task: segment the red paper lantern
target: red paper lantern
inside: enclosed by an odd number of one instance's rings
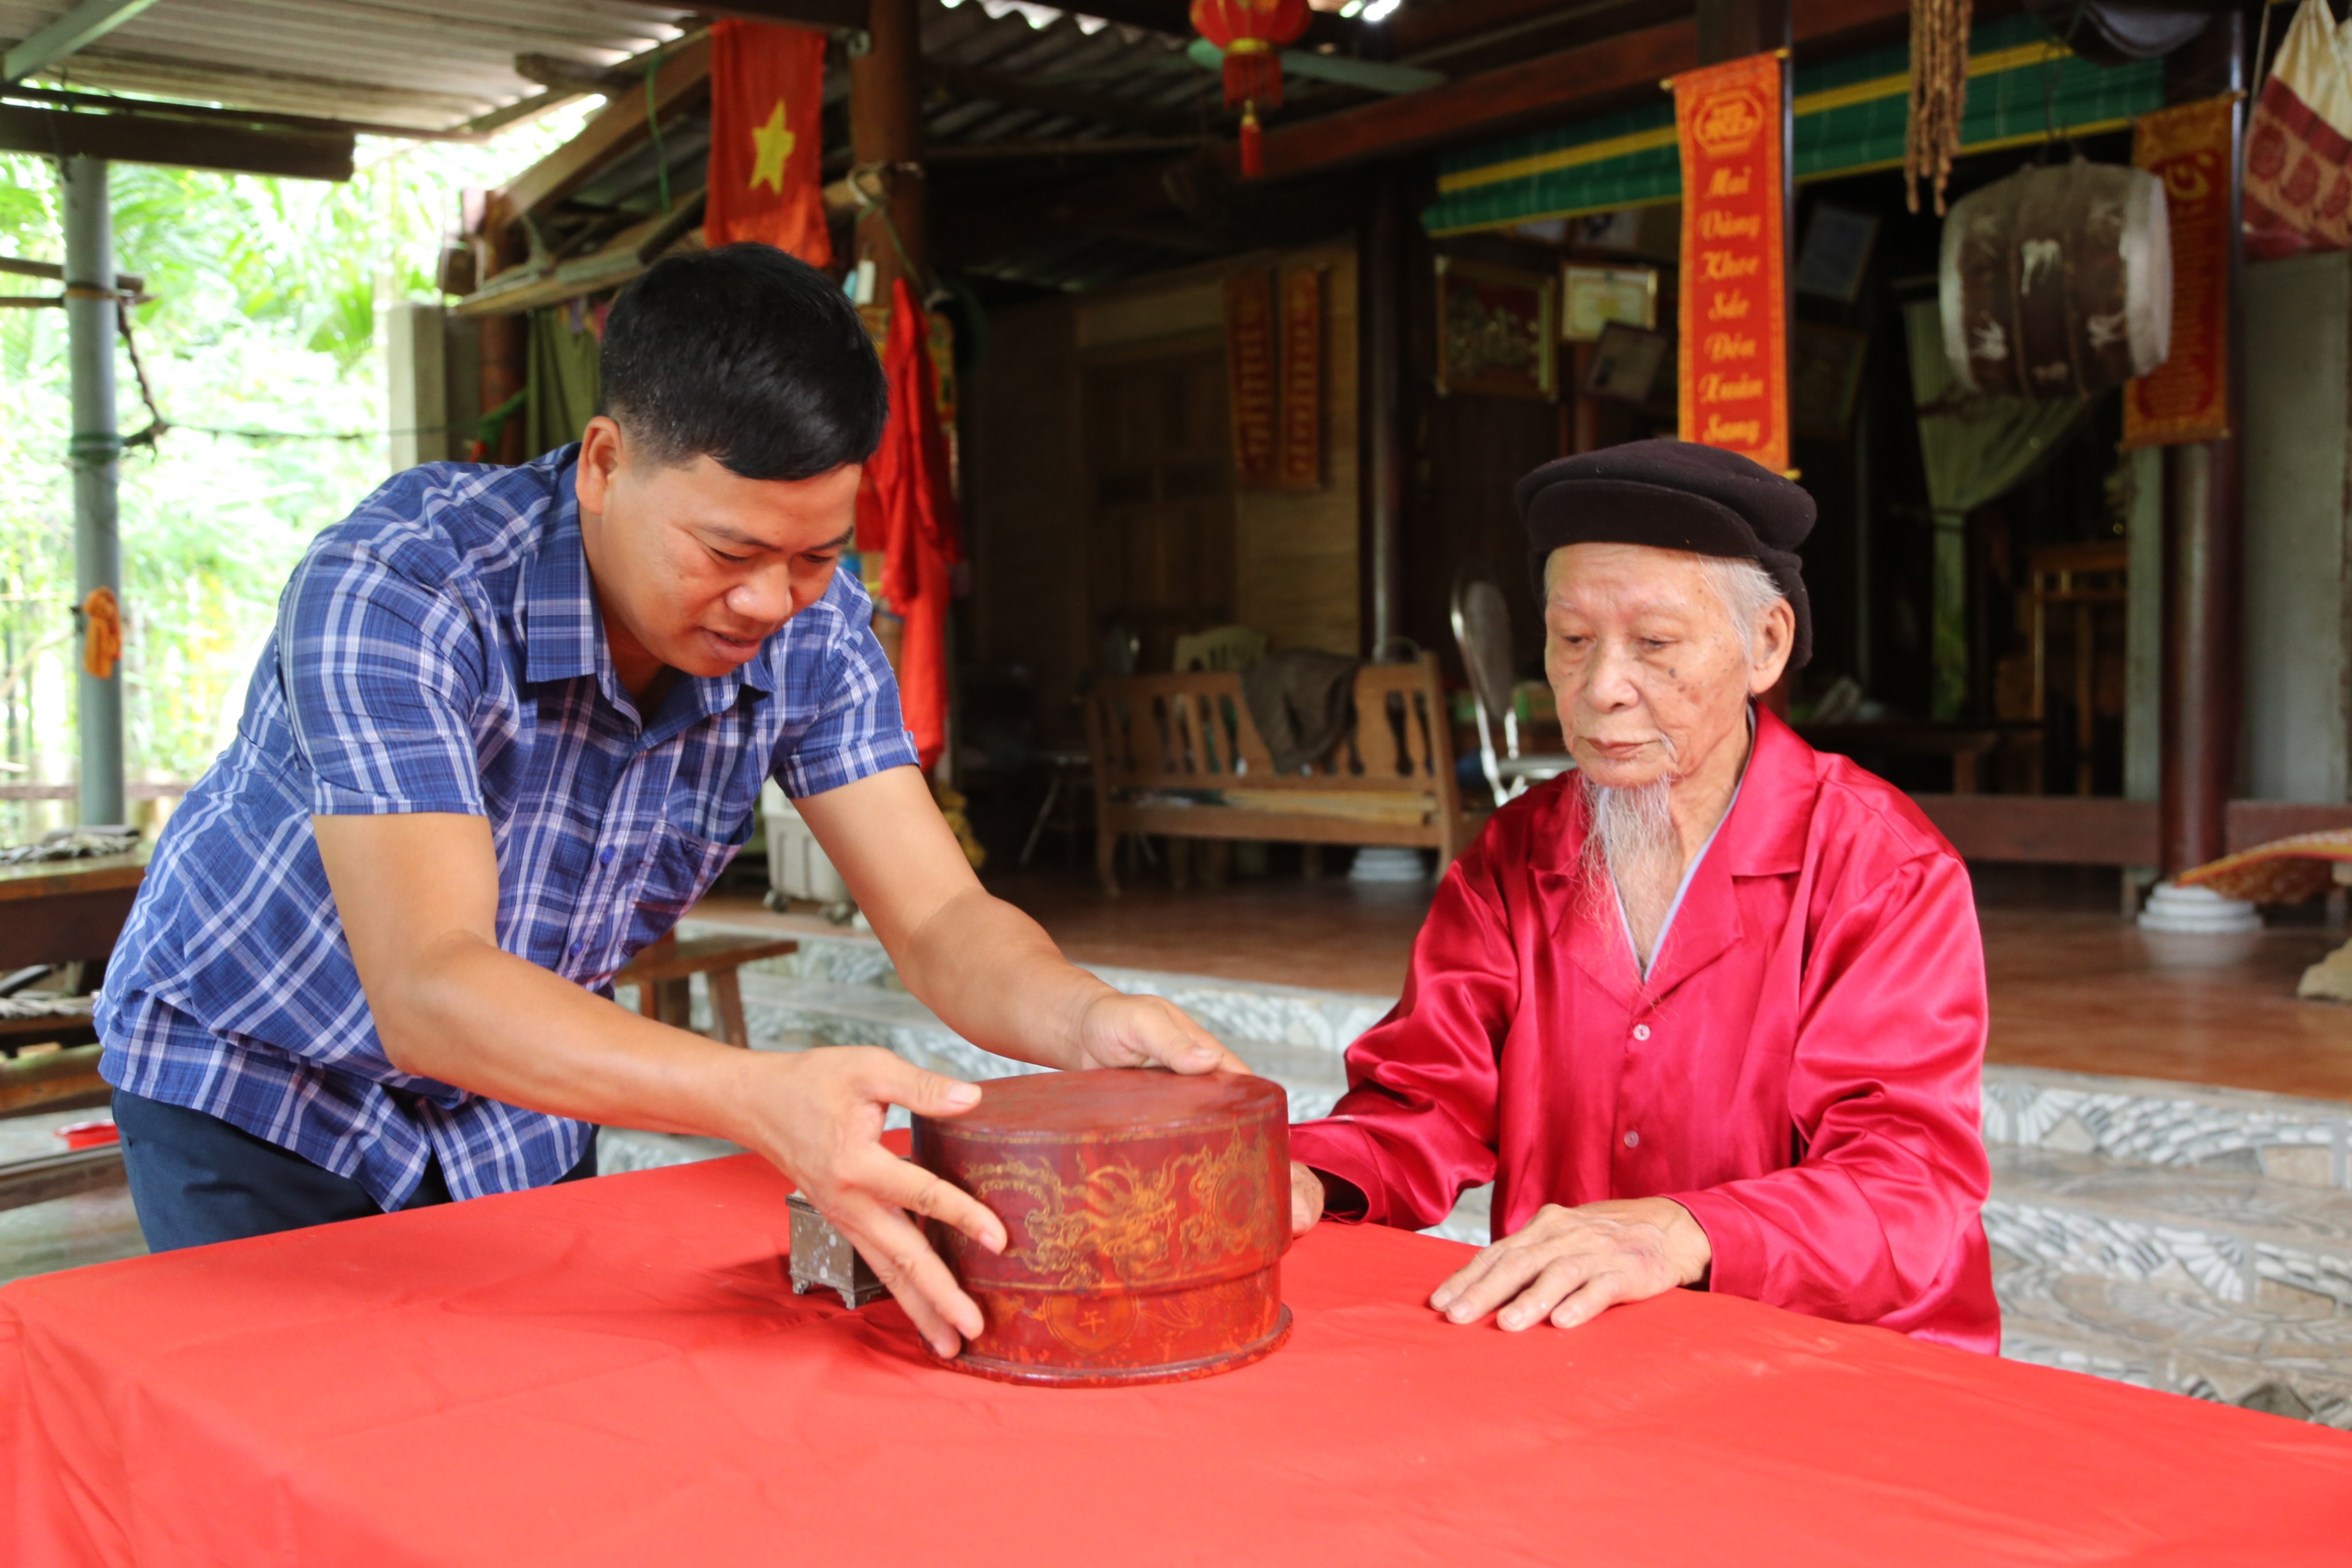
[[[1311,14],[1306,0],[1192,0],[1191,21],[1202,37],[1221,50],[1226,107],[1242,106],[1241,167],[1244,177],[1259,177],[1264,172],[1258,107],[1279,108],[1283,89],[1278,51],[1304,35]]]

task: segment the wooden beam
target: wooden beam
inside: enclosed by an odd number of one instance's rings
[[[0,56],[0,85],[14,84],[55,64],[130,21],[154,4],[156,0],[85,0]]]
[[[865,29],[868,24],[868,0],[726,0],[718,4],[696,4],[695,10],[703,16],[760,21],[820,29]]]
[[[36,277],[62,283],[65,270],[60,264],[0,257],[0,273]],[[145,279],[142,275],[117,273],[116,287],[124,291],[134,294],[143,293]]]
[[[1965,859],[2150,868],[2158,863],[2160,847],[2158,803],[2103,797],[1915,794],[1911,798]],[[2352,828],[2352,805],[2237,799],[2227,803],[2226,851],[2232,854],[2299,833]]]
[[[1586,0],[1580,4],[1562,7],[1557,0],[1455,0],[1436,6],[1409,5],[1382,26],[1382,37],[1391,58],[1404,59],[1443,46],[1474,47],[1486,35],[1511,32],[1534,24],[1562,25],[1588,16],[1639,7],[1654,14],[1643,19],[1653,24],[1672,20],[1687,12],[1687,0]]]
[[[1910,797],[1965,860],[2136,867],[2155,865],[2158,853],[2158,811],[2156,802],[2102,797],[1916,794]]]
[[[515,178],[495,195],[492,226],[520,226],[525,218],[557,204],[592,180],[597,173],[648,138],[649,117],[668,115],[709,89],[711,45],[707,33],[687,43],[656,68],[651,105],[638,93],[608,104],[571,141]]]
[[[450,309],[457,316],[510,315],[624,284],[643,273],[682,240],[687,240],[701,222],[706,205],[704,191],[698,189],[680,197],[670,214],[651,216],[614,237],[591,254],[563,261],[509,268]]]
[[[512,67],[517,76],[545,88],[562,89],[574,95],[596,94],[611,97],[629,89],[642,89],[642,74],[625,72],[624,68],[598,65],[540,52],[529,52],[513,56]]]
[[[922,160],[927,164],[1129,156],[1195,150],[1203,143],[1200,136],[1138,136],[1111,138],[1038,140],[1009,139],[996,142],[933,144],[926,148]]]
[[[1410,154],[1501,132],[1532,122],[1553,122],[1599,111],[1612,103],[1655,92],[1662,79],[1699,64],[1697,20],[1695,16],[1614,36],[1431,89],[1318,118],[1267,128],[1264,146],[1267,178],[1294,177],[1373,160]],[[1796,0],[1793,34],[1799,47],[1908,16],[1908,0]],[[1238,169],[1237,150],[1222,146],[1213,156],[1229,174]]]
[[[2225,852],[2232,854],[2279,839],[2303,833],[2352,829],[2352,805],[2326,805],[2239,799],[2229,801],[2225,814]]]
[[[0,1210],[12,1209],[122,1184],[126,1179],[120,1142],[80,1151],[72,1151],[12,1163],[0,1170]]]
[[[229,125],[203,125],[185,121],[130,113],[98,114],[0,106],[0,152],[26,153],[53,156],[86,156],[109,160],[342,182],[352,173],[353,136],[344,133],[268,131]]]
[[[1067,0],[1055,7],[1186,40],[1195,36],[1189,16],[1189,0]],[[1300,42],[1306,47],[1328,41],[1343,51],[1352,52],[1366,35],[1360,24],[1328,12],[1314,12]]]
[[[7,89],[7,97],[73,109],[110,111],[130,109],[146,116],[234,124],[269,130],[285,130],[478,143],[488,140],[487,133],[466,129],[431,130],[389,123],[152,100],[127,100],[118,96],[16,86]]]
[[[1411,94],[1292,124],[1270,126],[1264,136],[1265,168],[1268,179],[1293,177],[1372,160],[1405,155],[1538,119],[1559,120],[1583,110],[1585,102],[1645,90],[1655,94],[1659,79],[1698,64],[1696,20],[1683,20],[1618,36]],[[1238,172],[1238,151],[1222,147],[1216,154],[1221,166]]]
[[[108,1089],[97,1071],[102,1047],[92,1043],[48,1052],[21,1055],[0,1063],[0,1115],[11,1115],[36,1108],[58,1107],[86,1099],[102,1104]]]

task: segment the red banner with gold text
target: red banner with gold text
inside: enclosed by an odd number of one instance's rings
[[[1280,284],[1280,355],[1279,432],[1276,483],[1283,489],[1318,489],[1322,481],[1322,347],[1323,268],[1299,267],[1283,274]]]
[[[1272,273],[1259,268],[1228,276],[1223,286],[1230,405],[1237,479],[1244,486],[1262,486],[1273,482],[1277,470],[1278,401],[1276,300]]]
[[[2135,122],[2134,164],[2163,179],[2168,219],[2172,279],[2172,312],[2168,357],[2155,370],[2126,384],[2123,446],[2132,447],[2210,441],[2228,437],[2228,269],[2230,234],[2231,152],[2236,100],[2223,96],[2147,113]]]
[[[1679,427],[1682,438],[1738,452],[1778,473],[1790,468],[1783,121],[1783,60],[1778,54],[1763,54],[1686,72],[1673,79],[1684,193],[1678,359]]]

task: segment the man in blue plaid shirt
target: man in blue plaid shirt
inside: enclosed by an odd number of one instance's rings
[[[748,836],[762,780],[778,778],[867,914],[909,988],[962,1036],[1003,1055],[1065,1068],[1157,1063],[1192,1073],[1240,1064],[1164,1001],[1124,995],[1067,963],[1041,928],[981,889],[919,774],[860,584],[835,566],[850,540],[861,466],[877,446],[887,407],[884,378],[856,313],[824,276],[766,247],[740,246],[657,265],[614,303],[602,348],[604,406],[578,444],[515,468],[434,464],[399,475],[319,539],[292,575],[234,742],[170,822],[110,970],[98,1019],[135,1204],[152,1247],[187,1246],[568,1179],[593,1170],[594,1123],[719,1135],[772,1159],[849,1236],[942,1354],[982,1322],[908,1215],[937,1217],[1001,1248],[1003,1225],[978,1203],[880,1146],[887,1106],[951,1115],[981,1092],[868,1047],[749,1053],[634,1015],[610,1000],[612,975],[688,910]]]

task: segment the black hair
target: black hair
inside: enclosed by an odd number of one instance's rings
[[[868,459],[878,446],[887,412],[887,384],[862,321],[838,285],[814,268],[768,245],[742,243],[661,261],[623,290],[609,311],[601,349],[601,407],[646,455],[662,463],[681,463],[706,453],[738,476],[761,480],[807,479]]]

